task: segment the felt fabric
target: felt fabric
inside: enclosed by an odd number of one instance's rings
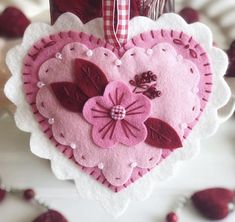
[[[82,166],[90,168],[93,167],[97,167],[101,162],[103,165],[102,173],[104,178],[99,178],[99,171],[96,173],[90,170],[91,175],[102,182],[106,179],[111,184],[118,188],[124,185],[122,184],[128,183],[128,179],[137,178],[141,177],[137,174],[132,175],[133,170],[132,163],[136,163],[136,167],[146,169],[150,169],[156,166],[161,158],[162,153],[162,149],[156,149],[149,145],[143,143],[130,147],[120,144],[110,149],[104,149],[94,143],[91,136],[92,125],[87,122],[82,116],[81,114],[70,112],[66,109],[60,106],[58,101],[51,92],[49,88],[45,86],[38,92],[37,99],[37,106],[40,113],[49,119],[54,117],[54,123],[52,126],[52,132],[53,136],[57,142],[67,147],[72,143],[76,144],[77,148],[68,155],[73,155],[76,161]],[[43,107],[41,105],[43,101]]]
[[[151,109],[151,103],[149,99],[145,96],[141,94],[136,94],[132,93],[126,84],[122,82],[118,81],[113,81],[108,84],[106,88],[103,96],[94,97],[88,100],[85,105],[83,111],[83,116],[93,127],[92,133],[92,137],[96,145],[105,148],[114,147],[118,142],[127,146],[134,146],[146,140],[147,134],[147,130],[144,121],[149,117]],[[117,114],[113,113],[113,115],[111,115],[112,108],[116,108]],[[125,113],[121,113],[121,117],[117,116],[115,115],[119,114],[119,110]],[[117,120],[113,119],[117,117]]]
[[[104,151],[95,145],[91,139],[90,134],[91,129],[79,114],[74,114],[63,109],[58,103],[47,86],[56,82],[77,82],[73,72],[75,59],[83,59],[92,62],[102,70],[109,81],[122,79],[128,85],[129,81],[136,75],[150,70],[157,74],[158,78],[158,87],[161,91],[163,95],[152,102],[151,116],[160,119],[173,127],[182,140],[186,138],[189,133],[198,121],[200,116],[204,109],[210,95],[212,84],[212,78],[209,61],[207,55],[201,46],[194,41],[192,37],[188,36],[182,32],[176,32],[172,30],[160,30],[143,33],[129,41],[122,49],[118,50],[101,40],[83,33],[69,32],[60,33],[41,40],[31,49],[25,60],[24,77],[26,95],[29,102],[33,107],[33,112],[42,114],[36,117],[43,127],[43,131],[47,133],[48,137],[55,140],[56,145],[60,144],[67,147],[75,143],[74,157],[81,166],[88,167],[97,167],[99,163],[103,163],[105,167],[101,170],[104,177],[108,182],[117,187],[123,186],[124,189],[129,180],[136,180],[132,175],[133,169],[128,166],[133,162],[137,162],[137,168],[149,169],[153,168],[160,161],[162,151],[142,143],[135,149],[131,149],[121,146],[117,149],[111,149],[110,152],[103,154]],[[55,122],[51,127],[43,117],[54,119]],[[38,79],[46,86],[40,89],[36,87]],[[193,48],[194,54],[189,50]],[[99,151],[95,154],[95,148]],[[114,153],[118,150],[119,155]],[[174,39],[181,39],[179,42]],[[138,151],[139,146],[143,147]],[[59,52],[61,56],[56,56]],[[88,53],[91,49],[92,54]],[[52,136],[50,129],[52,127]],[[148,52],[150,47],[151,53]]]
[[[58,211],[52,210],[48,210],[48,211],[42,214],[33,220],[33,222],[68,222],[66,218],[60,213]]]
[[[90,62],[86,60],[80,59],[76,59],[75,62],[74,66],[75,70],[74,70],[76,78],[76,82],[81,90],[82,90],[84,94],[86,94],[89,98],[95,96],[102,95],[106,86],[108,83],[108,81],[105,75],[101,69],[93,63]],[[87,53],[88,55],[92,55],[92,51],[88,51]]]
[[[213,46],[212,32],[204,25],[199,23],[189,25],[185,23],[183,19],[176,14],[165,14],[156,21],[153,21],[145,17],[135,17],[130,22],[129,35],[130,39],[142,32],[151,32],[151,30],[159,30],[164,29],[181,31],[199,42],[204,51],[210,59],[213,81],[213,89],[208,103],[205,110],[193,131],[189,130],[190,136],[183,142],[183,149],[178,149],[173,152],[167,149],[162,150],[162,156],[157,166],[153,169],[142,169],[138,167],[134,168],[132,175],[126,183],[118,187],[112,186],[104,177],[100,169],[96,168],[89,168],[79,165],[74,158],[73,154],[73,150],[56,142],[52,134],[50,125],[48,125],[47,119],[39,113],[34,103],[36,94],[39,90],[36,86],[39,80],[38,75],[39,66],[49,58],[54,57],[56,53],[62,49],[64,45],[59,45],[59,36],[56,42],[44,36],[49,36],[54,37],[54,33],[71,30],[93,34],[99,38],[103,38],[102,29],[102,19],[97,19],[86,24],[82,24],[79,18],[70,13],[66,13],[59,18],[54,26],[42,23],[32,24],[28,29],[25,34],[22,44],[11,50],[8,54],[7,59],[7,63],[12,75],[5,88],[5,94],[17,107],[15,118],[17,126],[22,130],[31,133],[30,142],[31,151],[36,155],[50,160],[54,174],[60,179],[74,181],[79,194],[83,198],[98,201],[107,212],[115,217],[122,215],[132,201],[144,201],[151,193],[155,185],[171,176],[176,164],[180,161],[184,161],[193,157],[199,152],[200,148],[199,143],[201,139],[213,135],[218,128],[221,122],[220,116],[218,110],[227,103],[231,95],[229,88],[223,77],[228,63],[226,55],[223,51]],[[24,80],[28,80],[35,85],[29,88],[32,91],[27,91],[28,95],[25,96],[21,86],[25,85],[22,76],[22,70],[23,58],[28,54],[28,50],[33,47],[32,53],[38,53],[37,46],[40,52],[47,43],[55,46],[47,50],[48,53],[42,54],[41,58],[39,52],[36,61],[28,60],[31,65],[28,69],[30,76]],[[95,38],[87,39],[86,40],[72,37],[67,39],[67,43],[72,41],[84,43],[94,40],[93,44],[95,44]],[[98,45],[116,51],[112,47],[97,39]],[[36,120],[45,122],[40,124],[43,131],[40,128]],[[34,43],[43,38],[45,42],[42,42]],[[28,103],[32,106],[33,114],[31,111]],[[62,36],[64,42],[67,35]],[[118,191],[127,188],[122,192]],[[90,43],[89,48],[93,48]],[[44,130],[47,136],[44,135]],[[134,183],[139,178],[138,182]],[[92,178],[93,176],[97,181]],[[108,186],[111,190],[107,189]]]
[[[148,132],[147,135],[145,142],[151,145],[156,147],[160,147],[166,149],[172,149],[182,147],[182,142],[179,136],[172,127],[168,124],[167,123],[155,118],[149,118],[145,123]]]
[[[229,206],[229,204],[231,204],[234,202],[235,196],[233,191],[223,188],[210,188],[212,189],[207,189],[202,191],[196,192],[191,198],[194,205],[200,213],[201,213],[207,218],[213,220],[219,220],[223,219],[227,217],[230,211]]]
[[[53,83],[50,85],[54,94],[59,102],[60,102],[60,105],[64,107],[68,110],[74,112],[82,112],[84,104],[88,99],[88,98],[81,90],[78,86],[78,85],[73,83],[67,82],[56,82],[58,83]]]

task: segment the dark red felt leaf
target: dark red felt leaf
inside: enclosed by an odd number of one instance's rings
[[[31,222],[68,222],[68,221],[62,214],[57,211],[53,210],[48,210],[48,211],[42,214],[38,217]]]
[[[83,92],[85,94],[89,97],[95,97],[93,96],[103,95],[104,90],[105,88],[108,83],[108,81],[105,75],[101,69],[93,63],[90,62],[82,59],[76,59],[75,62],[75,75],[78,82],[77,83],[80,88]]]
[[[182,143],[180,138],[176,131],[168,124],[165,122],[159,119],[153,118],[149,118],[145,123],[148,133],[147,137],[145,141],[147,143],[158,148],[167,149],[174,149],[182,147]]]
[[[75,112],[82,112],[84,104],[88,99],[88,98],[81,90],[76,84],[68,82],[55,82],[57,83],[52,83],[51,86],[53,92],[57,99],[63,107],[70,111]]]
[[[223,188],[210,188],[212,189],[208,189],[195,193],[191,198],[194,205],[200,213],[206,217],[206,218],[214,220],[218,220],[223,219],[228,216],[229,212],[229,209],[228,204],[233,202],[234,200],[234,192],[230,190]]]

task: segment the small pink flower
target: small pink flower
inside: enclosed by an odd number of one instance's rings
[[[114,146],[115,144],[119,143],[123,144],[127,146],[133,146],[145,140],[147,136],[147,130],[144,124],[145,120],[149,117],[151,109],[151,103],[149,99],[145,96],[141,94],[135,94],[130,91],[128,87],[123,82],[119,81],[113,81],[107,85],[103,96],[94,97],[88,100],[85,105],[83,109],[83,115],[86,120],[93,126],[92,132],[92,136],[94,143],[100,147],[105,148],[109,148]]]

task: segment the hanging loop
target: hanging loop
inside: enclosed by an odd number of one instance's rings
[[[103,7],[102,5],[103,11],[104,29],[105,37],[106,41],[116,46],[116,47],[120,47],[127,42],[128,37],[128,33],[130,14],[130,0],[103,0]]]

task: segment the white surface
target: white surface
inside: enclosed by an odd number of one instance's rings
[[[145,17],[136,17],[129,21],[129,37],[130,39],[139,34],[150,30],[171,29],[177,31],[182,31],[193,37],[205,50],[209,58],[213,74],[213,89],[208,103],[199,121],[189,136],[183,143],[183,148],[175,151],[157,167],[123,191],[116,193],[111,191],[83,172],[74,164],[60,153],[56,149],[49,139],[44,134],[34,116],[29,105],[26,101],[23,89],[22,69],[23,61],[29,50],[40,38],[63,31],[71,30],[89,33],[99,38],[103,38],[103,19],[95,19],[84,25],[82,23],[79,18],[69,12],[60,16],[53,27],[43,23],[38,23],[30,25],[27,29],[24,36],[22,44],[10,50],[6,60],[12,75],[5,87],[5,94],[17,107],[15,118],[16,124],[21,130],[31,133],[30,143],[31,151],[40,158],[51,159],[52,169],[56,176],[60,179],[66,180],[71,179],[75,181],[77,189],[81,197],[98,201],[104,208],[107,212],[115,217],[122,215],[126,210],[131,201],[141,201],[147,199],[151,194],[155,184],[171,176],[178,162],[189,159],[196,155],[200,151],[200,139],[213,135],[221,124],[221,120],[218,115],[218,109],[225,105],[230,98],[231,94],[230,90],[223,78],[228,64],[227,57],[223,51],[213,46],[212,32],[203,23],[188,24],[179,16],[173,13],[165,14],[155,21]]]

